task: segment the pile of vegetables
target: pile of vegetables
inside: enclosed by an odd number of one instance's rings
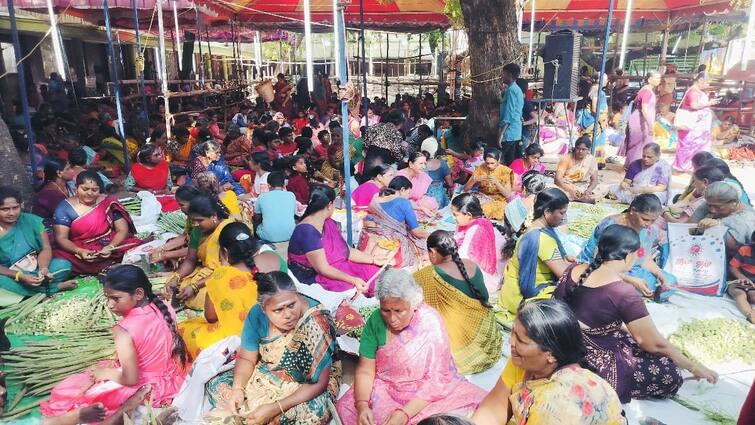
[[[695,320],[682,324],[677,331],[669,338],[670,342],[686,355],[703,364],[710,365],[739,360],[749,364],[755,364],[755,327],[741,320],[723,319],[713,319]]]
[[[366,322],[372,313],[379,308],[379,305],[370,305],[372,306],[358,308],[358,311],[364,320]],[[361,336],[364,326],[362,326],[347,333],[346,336],[355,338],[359,340]]]
[[[131,215],[141,215],[141,202],[142,204],[141,198],[137,197],[128,197],[130,198],[120,199],[119,202],[126,210]]]
[[[614,206],[607,204],[596,204],[594,205],[582,203],[571,203],[569,207],[570,212],[567,226],[570,234],[576,235],[586,239],[590,238],[594,230],[598,224],[603,218],[621,211],[622,206]],[[579,212],[579,216],[572,218],[571,212]]]
[[[186,225],[187,217],[182,211],[174,211],[176,212],[165,213],[161,214],[158,220],[157,225],[162,233],[170,233],[181,234],[184,232]]]
[[[25,305],[13,316],[9,320],[7,324],[8,333],[22,335],[46,335],[77,334],[82,332],[101,331],[108,331],[117,320],[115,316],[106,306],[106,299],[101,293],[93,298],[78,296],[59,299],[45,299],[41,293],[43,299],[36,295],[28,300],[24,301]],[[2,309],[0,316],[4,316],[6,312]]]

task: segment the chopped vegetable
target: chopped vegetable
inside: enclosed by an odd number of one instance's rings
[[[581,237],[587,239],[591,237],[594,230],[601,220],[610,215],[617,213],[622,210],[611,204],[596,204],[594,205],[582,203],[572,203],[569,208],[568,229],[570,233]]]
[[[23,335],[51,335],[108,330],[116,321],[115,317],[106,306],[106,298],[100,294],[93,298],[76,296],[65,299],[54,299],[36,304],[30,303],[25,308],[9,319],[7,326],[7,331],[12,334]]]
[[[738,360],[751,364],[755,364],[755,328],[741,320],[723,319],[713,319],[695,320],[682,324],[677,331],[668,340],[686,355],[705,365],[716,364]]]
[[[119,202],[130,215],[141,215],[141,204],[142,202],[140,198],[136,197],[132,197],[123,199],[119,200]]]
[[[165,213],[161,214],[158,220],[157,225],[162,233],[171,233],[180,234],[184,232],[186,225],[187,217],[184,213],[180,211]]]

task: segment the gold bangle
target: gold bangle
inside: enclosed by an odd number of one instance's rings
[[[281,415],[285,414],[285,413],[280,402],[281,401],[276,400],[276,402],[280,410],[281,414]]]
[[[20,281],[21,276],[23,276],[23,275],[22,271],[17,271],[15,275],[15,281],[18,282]]]

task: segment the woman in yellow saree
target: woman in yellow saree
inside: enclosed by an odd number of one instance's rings
[[[515,176],[512,169],[500,163],[501,156],[501,152],[495,149],[485,151],[484,158],[485,163],[477,167],[472,175],[464,187],[464,192],[470,192],[474,186],[478,186],[478,191],[474,194],[479,198],[485,216],[492,220],[502,220],[504,215],[504,210],[508,201],[508,198],[512,196],[515,182]]]
[[[189,308],[199,310],[204,308],[206,295],[206,281],[220,264],[220,253],[219,236],[224,227],[233,221],[229,216],[227,209],[217,198],[206,194],[201,194],[193,198],[189,204],[189,216],[194,226],[189,234],[188,251],[187,256],[177,269],[166,282],[165,295],[170,298],[174,296]]]
[[[245,318],[248,312],[257,302],[257,284],[253,277],[256,272],[287,271],[286,263],[272,251],[258,252],[258,245],[245,223],[233,222],[226,225],[219,234],[220,258],[221,265],[217,266],[205,284],[207,294],[204,307],[204,314],[180,323],[178,329],[187,346],[187,350],[192,358],[196,358],[201,350],[229,336],[241,335]]]
[[[487,370],[502,357],[502,339],[492,308],[488,302],[488,293],[481,270],[471,260],[463,260],[459,257],[455,240],[450,232],[439,230],[432,233],[427,240],[427,244],[431,265],[416,272],[413,277],[423,289],[425,302],[439,312],[445,323],[449,335],[451,352],[458,370],[462,374],[473,374]],[[471,276],[467,273],[467,269],[473,271]]]

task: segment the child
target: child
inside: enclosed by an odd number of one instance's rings
[[[101,362],[91,371],[70,376],[61,382],[54,388],[48,401],[40,403],[40,412],[49,419],[43,422],[67,424],[98,422],[110,417],[118,418],[139,406],[151,390],[150,400],[155,407],[170,404],[182,385],[185,372],[182,368],[186,361],[186,346],[177,332],[175,311],[152,293],[151,284],[143,270],[133,265],[121,265],[110,270],[103,279],[103,290],[109,309],[122,318],[112,329],[118,361],[113,364],[109,361]]]
[[[285,175],[281,172],[276,171],[269,174],[267,181],[270,187],[270,191],[260,195],[256,204],[256,210],[257,214],[261,215],[261,224],[256,227],[256,232],[260,239],[275,243],[289,240],[296,225],[294,218],[296,210],[296,196],[291,192],[285,190]]]
[[[755,242],[741,246],[729,263],[729,270],[730,274],[735,280],[729,282],[727,290],[728,294],[733,298],[738,308],[751,323],[755,323],[755,310],[751,304],[755,304]],[[755,232],[752,233],[751,240],[755,241]]]
[[[462,170],[464,174],[471,176],[474,172],[477,167],[484,164],[484,160],[483,157],[485,149],[485,145],[479,141],[472,146],[472,151],[470,156],[464,163]]]

